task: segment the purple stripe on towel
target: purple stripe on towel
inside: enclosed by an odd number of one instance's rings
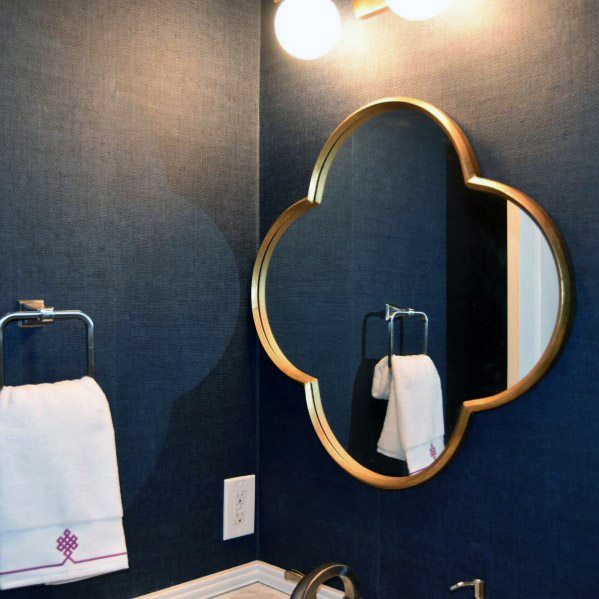
[[[70,557],[68,557],[60,563],[45,565],[14,570],[8,571],[0,572],[0,576],[14,574],[24,572],[37,570],[41,569],[50,568],[62,567],[68,560],[76,564],[94,561],[127,555],[127,552],[121,552],[123,553],[118,553],[83,559],[81,560],[76,560]]]

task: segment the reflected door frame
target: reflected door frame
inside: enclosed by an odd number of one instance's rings
[[[512,203],[507,203],[508,252],[507,250],[508,301],[507,383],[509,387],[513,385],[530,371],[539,360],[551,337],[559,306],[559,290],[555,282],[555,276],[549,276],[556,268],[552,253],[541,231],[529,216]]]

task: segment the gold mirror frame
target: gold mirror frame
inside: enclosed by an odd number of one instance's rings
[[[508,185],[482,177],[475,153],[463,131],[449,115],[431,104],[414,98],[399,97],[382,99],[366,105],[349,116],[340,124],[329,138],[318,156],[312,175],[307,196],[287,208],[271,227],[260,247],[253,272],[251,297],[254,322],[261,343],[269,357],[282,372],[304,386],[308,410],[314,428],[322,444],[333,459],[352,476],[372,486],[388,490],[407,488],[423,483],[441,471],[454,456],[464,437],[472,413],[496,408],[514,400],[532,388],[546,373],[556,358],[563,344],[569,328],[572,312],[572,280],[565,246],[559,230],[544,209],[526,194]],[[382,113],[400,109],[415,110],[425,114],[440,126],[451,141],[458,155],[466,187],[504,198],[525,211],[541,229],[552,251],[558,273],[560,294],[556,323],[548,345],[533,369],[513,386],[495,395],[463,402],[456,425],[444,451],[436,461],[425,469],[411,476],[396,477],[379,474],[361,465],[340,444],[328,423],[323,407],[317,379],[294,366],[281,350],[270,327],[266,302],[266,284],[270,261],[283,234],[303,214],[321,203],[327,177],[337,153],[351,134],[368,120]]]

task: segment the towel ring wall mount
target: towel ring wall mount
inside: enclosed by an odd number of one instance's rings
[[[12,322],[16,322],[21,328],[41,328],[53,323],[57,320],[74,319],[83,321],[86,327],[87,375],[93,378],[95,373],[95,358],[94,323],[90,316],[80,310],[56,310],[52,307],[46,307],[44,300],[18,300],[19,310],[15,312],[5,314],[0,320],[0,388],[5,385],[4,359],[4,332],[7,325]]]
[[[317,159],[308,188],[307,196],[288,207],[274,223],[261,243],[253,271],[251,300],[254,321],[259,339],[267,355],[284,374],[303,385],[310,419],[319,439],[330,456],[340,467],[362,482],[383,489],[399,489],[411,487],[425,482],[442,470],[454,456],[464,437],[472,414],[499,407],[521,396],[534,386],[547,372],[558,355],[565,341],[572,318],[572,283],[571,270],[562,236],[552,219],[540,205],[521,191],[505,184],[482,177],[475,153],[465,134],[451,117],[435,106],[422,100],[399,97],[379,100],[365,106],[349,116],[340,124],[326,142]],[[275,337],[267,304],[267,280],[273,257],[281,241],[290,227],[309,211],[317,208],[323,201],[325,186],[335,160],[342,147],[366,123],[394,111],[408,111],[425,117],[441,130],[457,158],[459,177],[468,193],[504,201],[508,208],[513,207],[529,217],[542,234],[555,265],[557,284],[556,318],[544,350],[528,373],[499,393],[463,401],[460,405],[451,437],[446,442],[444,452],[428,467],[410,476],[391,476],[375,471],[353,457],[334,432],[325,412],[318,379],[313,375],[302,370],[287,357]],[[304,237],[305,247],[318,246],[318,239]],[[370,168],[378,165],[376,157],[368,156],[364,163]],[[399,313],[392,319],[393,307],[389,306],[386,314],[389,328]],[[348,201],[367,204],[370,198],[363,195]],[[314,260],[311,254],[304,252],[304,260]],[[399,153],[394,159],[399,163],[405,158]],[[301,279],[301,284],[307,289],[313,289]],[[399,267],[405,267],[401,258]]]

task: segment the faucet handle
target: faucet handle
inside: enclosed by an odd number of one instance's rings
[[[457,583],[451,587],[450,586],[450,591],[453,591],[468,587],[474,587],[474,595],[475,599],[484,599],[484,595],[485,585],[484,581],[480,579],[476,579],[471,581],[466,582],[462,581]]]

